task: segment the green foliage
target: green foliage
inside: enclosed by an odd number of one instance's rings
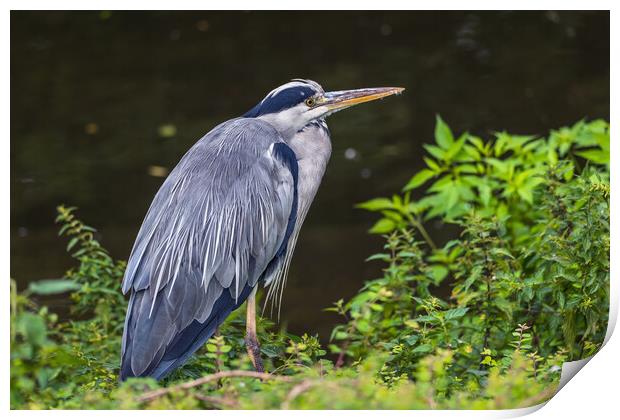
[[[120,344],[126,305],[119,287],[126,264],[113,259],[95,238],[95,230],[76,219],[73,208],[58,207],[60,232],[68,238],[67,249],[78,262],[62,279],[37,281],[20,295],[11,283],[11,408],[186,409],[214,408],[223,409],[423,409],[427,408],[502,409],[534,405],[553,396],[563,362],[591,355],[600,347],[606,329],[609,298],[609,125],[602,121],[584,122],[552,132],[547,139],[498,133],[488,142],[467,133],[457,137],[438,116],[434,144],[425,146],[427,167],[413,176],[400,195],[371,200],[358,206],[383,215],[371,231],[386,235],[384,251],[369,258],[386,264],[382,277],[368,282],[350,301],[339,300],[330,310],[343,316],[344,322],[334,328],[329,345],[332,362],[316,336],[298,336],[276,329],[272,321],[259,317],[257,326],[265,368],[272,375],[261,380],[246,374],[253,369],[244,346],[244,307],[232,314],[203,348],[185,365],[161,383],[141,377],[118,383]],[[34,304],[32,296],[71,292],[71,317],[65,321]],[[425,222],[457,225],[460,234],[444,244],[436,244],[423,227]]]
[[[347,303],[340,301],[331,309],[347,317],[347,322],[333,329],[331,350],[352,360],[362,360],[374,351],[387,350],[390,355],[382,369],[388,382],[406,378],[414,380],[416,371],[426,356],[442,349],[452,352],[452,360],[444,386],[447,394],[489,386],[492,367],[504,373],[513,363],[515,352],[532,361],[531,380],[550,383],[558,379],[560,362],[589,356],[599,348],[604,338],[607,322],[609,298],[609,125],[603,121],[583,122],[555,131],[547,139],[498,133],[488,142],[466,133],[456,139],[445,123],[438,117],[434,145],[425,145],[427,167],[412,177],[401,195],[371,200],[358,206],[383,215],[371,231],[386,234],[385,252],[371,256],[387,263],[383,277],[367,283],[362,291]],[[438,248],[430,239],[421,222],[430,220],[459,226],[460,235]],[[430,184],[417,200],[412,198],[412,190]]]
[[[11,399],[14,406],[33,408],[76,408],[75,393],[97,391],[108,393],[117,385],[117,368],[120,358],[120,344],[126,303],[119,289],[119,284],[126,264],[112,259],[104,248],[94,238],[95,230],[76,219],[73,213],[74,208],[59,207],[56,221],[61,225],[59,233],[69,238],[67,249],[77,261],[77,266],[67,272],[64,279],[42,281],[31,284],[25,296],[15,295],[14,310],[11,317],[11,364]],[[27,297],[31,294],[61,293],[71,291],[71,319],[65,322],[56,322],[56,315],[48,315],[46,307],[28,312],[35,307]],[[24,317],[32,319],[25,329],[35,328],[43,339],[33,342],[28,339],[29,335],[20,333],[20,326]],[[13,369],[13,364],[24,364],[24,370]],[[21,357],[23,350],[29,354],[28,363]],[[32,387],[29,382],[37,378],[36,386]],[[39,380],[39,375],[45,375],[45,381]]]

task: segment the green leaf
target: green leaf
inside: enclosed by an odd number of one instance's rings
[[[358,321],[357,319],[356,326],[357,330],[361,332],[361,333],[365,333],[369,331],[371,328],[369,322],[365,319],[359,319]]]
[[[80,288],[80,284],[73,280],[63,279],[47,279],[29,283],[28,290],[32,293],[40,295],[48,295],[64,293],[81,289]]]
[[[589,160],[595,163],[600,164],[610,164],[610,154],[609,150],[586,150],[584,151],[580,151],[576,152],[577,155]]]
[[[408,345],[413,345],[418,341],[419,337],[418,335],[412,335],[405,338],[405,340]]]
[[[482,273],[482,266],[477,265],[473,267],[470,273],[470,274],[466,280],[463,285],[463,291],[467,291],[475,281],[479,279]]]
[[[18,330],[25,338],[28,343],[36,346],[40,346],[44,344],[46,340],[47,330],[44,320],[41,317],[27,312],[20,315],[17,324]]]
[[[428,169],[424,169],[419,172],[413,177],[411,179],[408,183],[404,188],[404,191],[407,191],[416,188],[420,186],[430,179],[435,175],[434,172]]]
[[[334,336],[335,339],[338,340],[343,340],[348,338],[348,334],[344,331],[337,331]]]
[[[378,221],[373,226],[369,231],[370,233],[379,234],[383,234],[388,233],[392,231],[396,228],[396,223],[392,220],[387,218],[383,218]]]
[[[66,249],[68,253],[77,243],[79,240],[79,238],[77,237],[73,237],[69,242]]]
[[[446,175],[441,178],[433,183],[428,189],[429,192],[444,192],[448,189],[455,188],[454,178],[450,175]]]
[[[494,255],[501,255],[506,256],[512,259],[515,259],[513,255],[507,250],[503,248],[493,248],[490,252]]]
[[[367,262],[375,260],[389,261],[390,257],[390,255],[385,253],[377,253],[379,254],[374,254],[369,257],[365,260]]]
[[[426,353],[430,352],[433,348],[431,344],[423,344],[416,347],[411,351],[414,353]]]
[[[442,149],[436,146],[432,145],[426,145],[426,143],[423,147],[433,156],[441,161],[445,160],[446,152]]]
[[[487,184],[482,184],[482,183],[477,186],[480,194],[480,202],[486,207],[489,205],[491,196],[491,191],[492,191],[491,187]]]
[[[452,133],[450,129],[441,118],[438,114],[436,117],[435,136],[436,143],[442,148],[446,150],[450,148],[454,142],[454,138]]]
[[[431,315],[422,315],[424,316],[420,316],[413,319],[413,321],[420,322],[424,322],[435,323],[438,321],[436,317]]]
[[[494,148],[494,152],[495,156],[499,156],[503,154],[504,151],[506,146],[510,141],[511,137],[507,133],[503,132],[499,133],[495,133],[497,138],[495,142]]]
[[[279,354],[280,353],[276,350],[267,346],[261,346],[261,353],[270,358],[274,358],[278,356]]]
[[[445,159],[449,161],[450,161],[456,156],[457,156],[463,147],[467,139],[467,134],[463,134],[458,140],[453,143],[447,151],[445,155]]]
[[[468,137],[469,142],[473,144],[479,152],[480,151],[484,151],[485,147],[483,140],[478,137],[470,135]]]
[[[469,308],[465,307],[459,307],[461,308],[456,308],[446,311],[444,316],[446,320],[450,320],[460,318],[466,314]]]
[[[440,168],[438,164],[433,160],[427,157],[424,157],[423,159],[429,168],[434,171],[440,171]]]
[[[487,158],[486,161],[494,167],[500,174],[504,174],[509,172],[509,166],[508,162],[499,159],[493,158]]]
[[[565,296],[562,292],[561,290],[560,290],[557,297],[559,306],[562,309],[564,309],[565,305]]]
[[[356,205],[357,208],[365,209],[371,211],[377,211],[387,209],[394,209],[394,204],[391,199],[385,198],[376,198]]]
[[[528,203],[531,204],[533,203],[533,195],[532,190],[524,186],[517,189],[517,192],[520,197]]]
[[[44,388],[47,386],[51,371],[51,369],[47,368],[41,368],[37,374],[37,381],[39,385],[39,387]]]
[[[430,274],[436,284],[439,284],[447,275],[449,271],[445,266],[441,265],[433,265],[431,266],[430,267]]]
[[[481,156],[478,150],[474,147],[470,145],[464,145],[463,148],[466,154],[471,158],[476,161],[480,161]]]
[[[447,200],[446,205],[446,210],[449,210],[457,204],[459,198],[459,194],[458,189],[454,188],[448,188],[448,189],[444,191]]]

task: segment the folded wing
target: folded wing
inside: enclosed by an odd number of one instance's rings
[[[182,159],[163,184],[148,211],[133,248],[123,281],[123,293],[131,292],[123,338],[121,378],[132,376],[150,376],[161,378],[180,365],[211,336],[218,325],[245,300],[270,264],[284,252],[295,222],[297,207],[297,162],[294,154],[269,124],[253,119],[236,119],[218,126],[194,145]]]

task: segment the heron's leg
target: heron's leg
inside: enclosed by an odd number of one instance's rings
[[[256,332],[256,293],[257,287],[255,287],[248,297],[247,302],[246,331],[245,341],[247,352],[257,372],[264,372],[263,363],[260,353],[260,347]]]

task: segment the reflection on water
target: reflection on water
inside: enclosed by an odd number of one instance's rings
[[[349,298],[367,279],[379,275],[380,265],[364,263],[365,257],[381,248],[381,239],[365,234],[374,217],[352,207],[355,203],[397,191],[422,164],[422,144],[432,139],[435,112],[440,113],[456,132],[467,130],[483,136],[498,130],[537,134],[584,117],[609,117],[609,13],[540,12],[199,12],[179,13],[147,12],[12,12],[11,29],[11,274],[23,288],[30,280],[59,277],[71,263],[52,223],[56,203],[80,206],[79,216],[99,229],[102,242],[117,258],[126,258],[150,200],[168,172],[195,141],[216,124],[246,112],[272,88],[294,77],[314,78],[330,90],[387,85],[407,87],[404,95],[337,114],[329,120],[334,152],[325,179],[302,232],[287,289],[282,317],[292,331],[317,331],[325,338],[336,318],[321,310],[340,297]],[[450,235],[443,226],[428,226],[439,240]]]

